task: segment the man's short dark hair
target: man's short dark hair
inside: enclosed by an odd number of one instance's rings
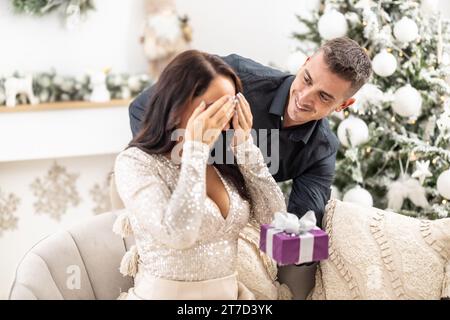
[[[343,79],[351,82],[351,89],[350,96],[357,92],[370,78],[372,71],[371,61],[365,50],[355,41],[347,37],[341,37],[329,40],[322,45],[318,52],[323,52],[325,61],[331,71]]]

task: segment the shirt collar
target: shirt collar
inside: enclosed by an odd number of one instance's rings
[[[284,111],[287,100],[289,96],[291,86],[296,76],[292,75],[286,78],[282,83],[278,89],[273,100],[271,105],[269,109],[269,113],[282,117],[284,116]]]
[[[285,79],[278,89],[273,100],[271,105],[269,109],[269,113],[281,117],[281,121],[284,116],[285,106],[290,93],[290,88],[296,76],[292,75]],[[291,131],[289,135],[289,139],[296,142],[300,142],[301,141],[305,144],[307,144],[313,133],[319,121],[311,121],[302,125],[291,127],[284,129]]]

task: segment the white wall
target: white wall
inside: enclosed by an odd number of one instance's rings
[[[317,0],[284,0],[280,1],[270,0],[221,0],[209,1],[203,0],[195,1],[177,0],[177,7],[180,13],[185,13],[190,17],[194,32],[193,47],[213,53],[224,54],[237,53],[266,64],[271,63],[283,66],[289,54],[297,45],[297,41],[293,40],[291,36],[294,30],[299,30],[299,24],[295,14],[306,11],[316,6]]]
[[[87,68],[99,68],[112,67],[114,72],[129,72],[133,73],[146,72],[146,62],[138,40],[143,18],[143,0],[95,0],[97,10],[90,13],[86,21],[80,25],[79,29],[70,31],[63,27],[61,16],[56,11],[45,17],[32,17],[25,15],[15,15],[10,0],[1,0],[0,5],[0,38],[2,42],[2,47],[0,55],[0,76],[17,70],[28,72],[49,70],[53,66],[60,74],[77,74],[84,73]]]
[[[446,0],[439,0],[440,8],[441,11],[443,16],[448,19],[450,19],[450,1]]]
[[[55,67],[59,73],[74,74],[83,73],[88,67],[97,68],[112,67],[114,72],[129,72],[133,73],[146,72],[146,61],[138,38],[141,26],[145,16],[144,9],[145,0],[95,0],[97,10],[90,13],[88,18],[77,30],[69,31],[62,27],[58,13],[53,13],[49,16],[40,18],[12,14],[11,1],[0,1],[0,38],[3,44],[0,56],[0,75],[16,70],[27,71],[40,71]],[[213,53],[222,54],[236,53],[249,57],[266,64],[271,63],[283,66],[290,52],[298,43],[290,37],[293,31],[298,31],[300,27],[294,14],[316,7],[319,0],[175,0],[179,13],[188,15],[194,31],[192,47]],[[440,0],[443,15],[450,18],[450,1]]]
[[[97,68],[112,67],[114,72],[126,72],[137,73],[146,71],[146,63],[138,37],[144,17],[144,0],[95,0],[97,10],[90,13],[87,19],[78,29],[70,31],[63,28],[61,16],[56,12],[44,17],[34,17],[13,14],[11,1],[0,1],[0,38],[3,43],[0,62],[0,76],[17,70],[28,72],[48,70],[53,67],[62,74],[82,74],[88,67]],[[191,47],[219,54],[237,53],[265,63],[274,62],[280,64],[285,60],[294,41],[290,39],[291,32],[299,26],[295,18],[295,13],[310,7],[313,1],[297,0],[276,1],[272,0],[176,0],[179,13],[188,15],[194,30],[194,39]]]

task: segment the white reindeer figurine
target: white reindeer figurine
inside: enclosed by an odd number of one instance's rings
[[[7,79],[4,84],[5,89],[6,101],[6,107],[16,107],[16,98],[18,94],[25,94],[27,97],[31,105],[35,105],[39,103],[38,98],[34,96],[32,85],[32,77],[33,76],[29,75],[23,78],[12,77]]]
[[[106,75],[108,71],[97,71],[95,72],[90,72],[90,83],[92,90],[92,92],[90,96],[90,101],[93,102],[105,102],[110,101],[110,93],[107,88],[106,81]]]

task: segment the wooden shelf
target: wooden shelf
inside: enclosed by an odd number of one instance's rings
[[[18,105],[12,108],[9,108],[5,106],[0,106],[0,113],[28,112],[58,110],[83,109],[106,108],[118,106],[116,107],[120,107],[127,106],[131,103],[132,99],[125,99],[123,100],[113,100],[103,103],[95,103],[87,101],[69,101],[65,102],[45,103],[34,105]]]

